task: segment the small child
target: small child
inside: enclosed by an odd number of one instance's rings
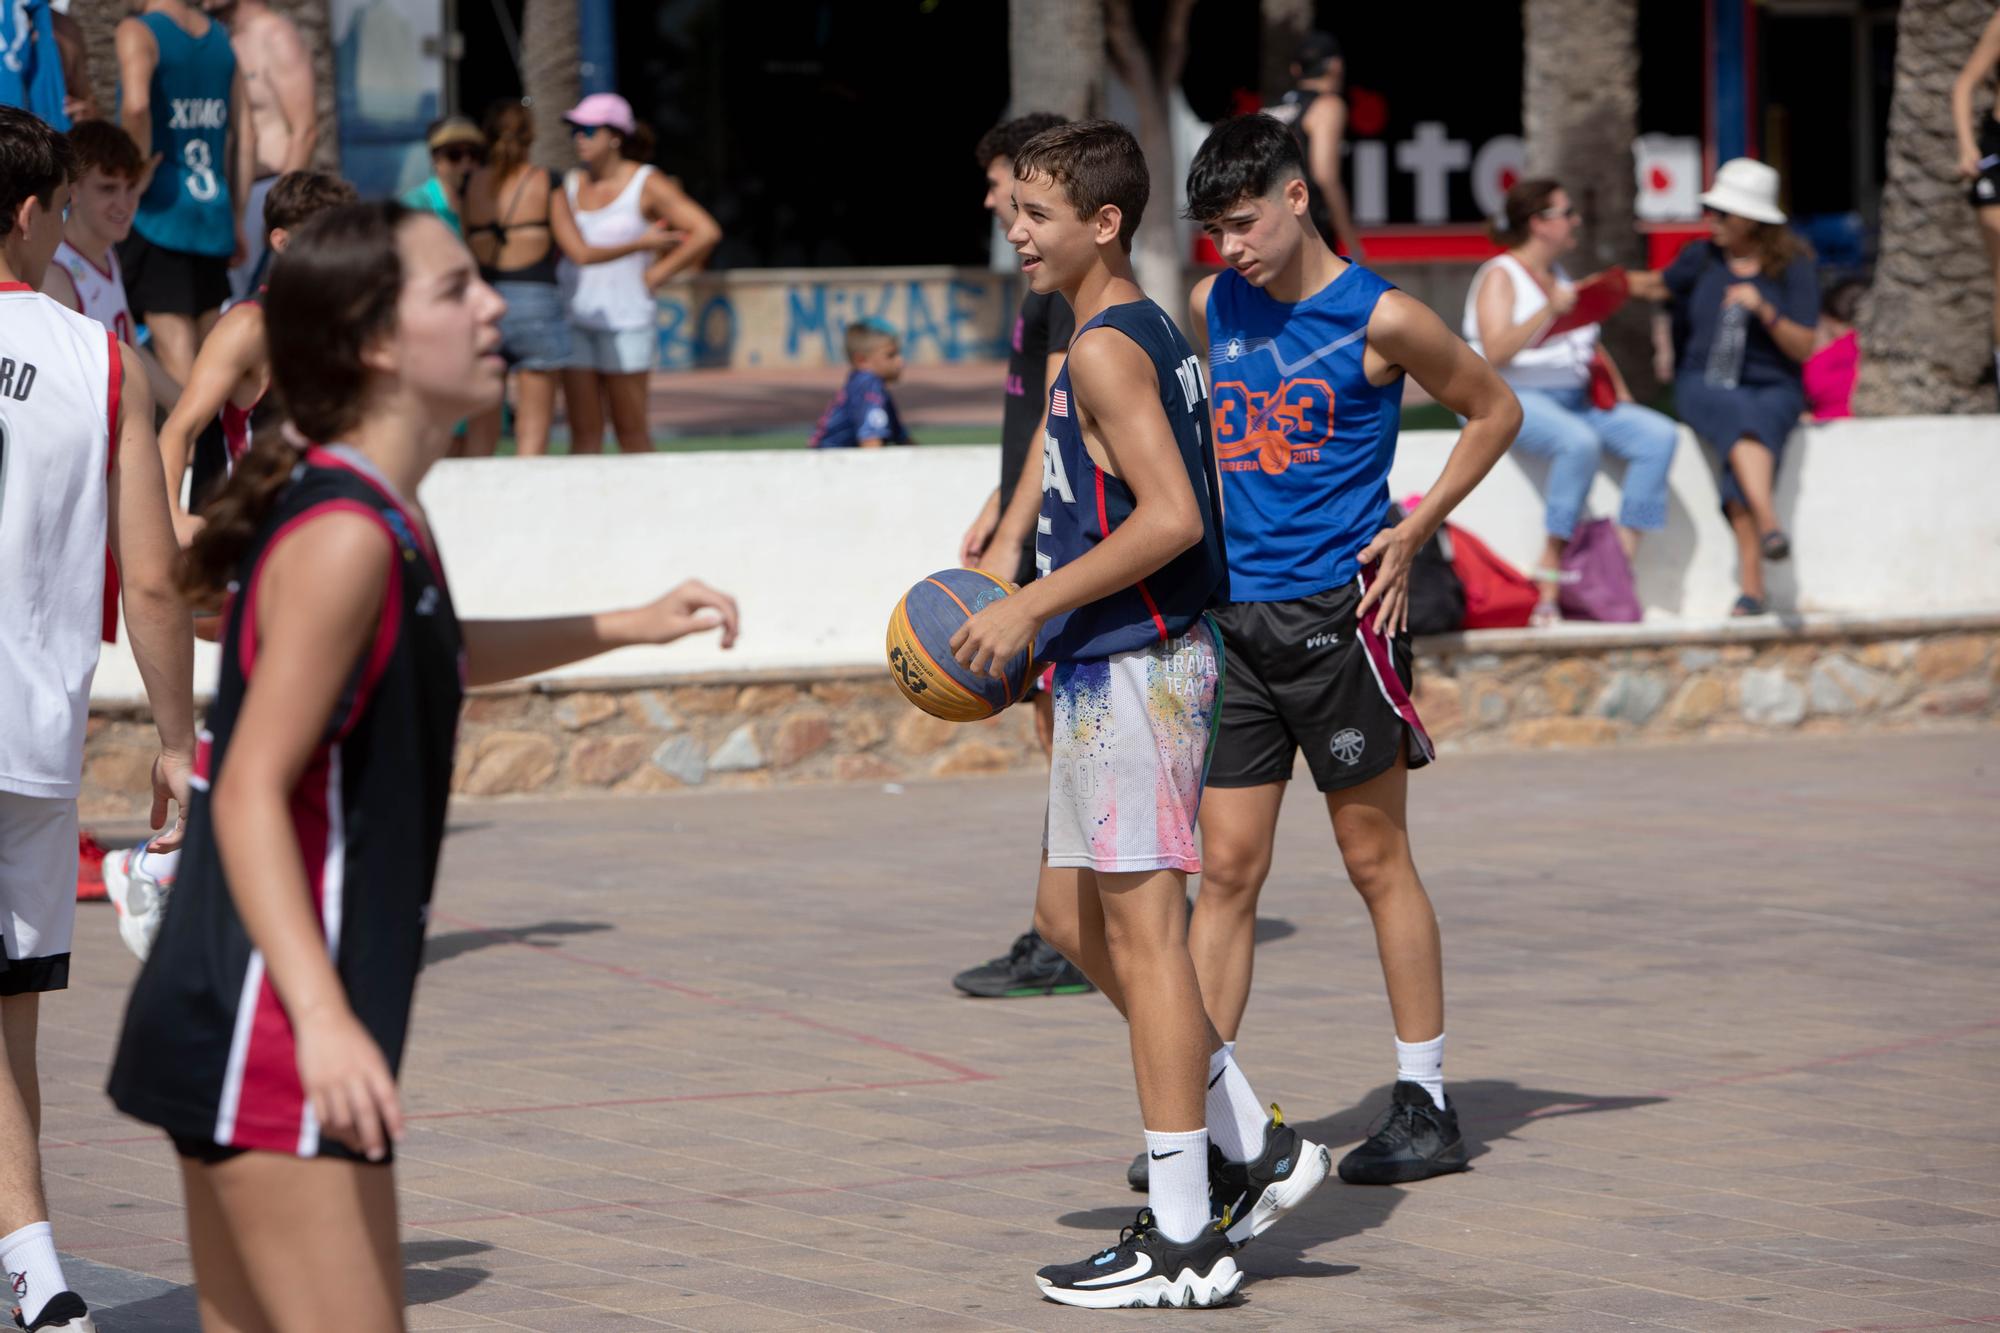
[[[846,381],[820,419],[809,445],[814,448],[860,447],[872,448],[913,443],[903,426],[888,386],[900,378],[904,367],[898,335],[881,321],[866,319],[849,324],[844,331],[844,348],[852,369]]]
[[[1852,417],[1851,398],[1858,374],[1860,351],[1854,325],[1860,299],[1866,287],[1860,281],[1850,280],[1838,283],[1825,294],[1816,331],[1815,350],[1802,367],[1803,386],[1808,400],[1808,419],[1819,422]]]

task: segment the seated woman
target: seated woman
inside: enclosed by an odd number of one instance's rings
[[[1631,275],[1632,295],[1672,303],[1678,362],[1675,384],[1677,413],[1720,458],[1722,505],[1738,541],[1740,594],[1731,614],[1756,616],[1766,611],[1762,560],[1786,560],[1791,550],[1772,501],[1777,470],[1787,441],[1806,404],[1800,369],[1813,350],[1819,303],[1812,250],[1785,225],[1786,215],[1778,206],[1778,172],[1752,159],[1733,159],[1718,170],[1713,187],[1700,197],[1708,216],[1711,239],[1690,242],[1665,270]]]
[[[1532,624],[1556,622],[1560,563],[1605,449],[1627,461],[1618,525],[1627,558],[1635,553],[1643,533],[1663,528],[1667,515],[1667,475],[1678,433],[1672,420],[1632,401],[1621,376],[1610,368],[1618,402],[1606,409],[1593,404],[1589,391],[1592,363],[1599,351],[1600,325],[1590,324],[1551,336],[1548,330],[1576,304],[1576,293],[1558,259],[1578,245],[1578,214],[1562,187],[1552,178],[1529,178],[1512,186],[1492,236],[1508,249],[1477,270],[1464,305],[1463,337],[1496,367],[1520,400],[1524,420],[1513,447],[1550,460],[1545,515],[1546,545],[1537,578],[1541,592]]]

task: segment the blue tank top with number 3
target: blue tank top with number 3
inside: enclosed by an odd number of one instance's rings
[[[1387,480],[1400,424],[1401,372],[1385,385],[1371,385],[1365,374],[1366,333],[1373,310],[1393,285],[1365,268],[1351,264],[1328,285],[1295,305],[1278,302],[1231,270],[1216,277],[1206,306],[1210,372],[1214,405],[1214,432],[1224,494],[1232,594],[1238,601],[1283,601],[1307,597],[1354,580],[1358,554],[1380,529],[1389,507]]]
[[[162,158],[135,216],[134,229],[156,247],[201,255],[227,257],[234,252],[236,237],[228,175],[227,144],[236,61],[223,24],[211,19],[206,33],[197,39],[164,14],[146,14],[141,18],[155,38],[159,57],[151,81],[152,150]]]

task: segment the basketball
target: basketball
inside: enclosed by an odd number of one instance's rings
[[[990,717],[1022,697],[1033,677],[1032,653],[1026,650],[1007,663],[1003,677],[979,676],[953,659],[950,639],[972,614],[1015,590],[1011,584],[980,571],[949,568],[915,584],[898,603],[887,627],[887,653],[892,675],[904,696],[921,710],[947,721],[964,722]]]

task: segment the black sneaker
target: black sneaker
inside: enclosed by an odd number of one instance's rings
[[[1142,1149],[1135,1157],[1128,1167],[1127,1178],[1129,1187],[1136,1192],[1147,1193],[1150,1188],[1150,1174],[1148,1152]]]
[[[1368,1139],[1345,1156],[1337,1167],[1341,1179],[1349,1184],[1380,1185],[1407,1183],[1468,1169],[1468,1159],[1455,1108],[1448,1101],[1441,1111],[1421,1084],[1400,1080],[1395,1086],[1391,1108]]]
[[[40,1330],[63,1330],[67,1333],[95,1333],[95,1326],[81,1297],[71,1291],[64,1291],[50,1298],[33,1324],[24,1322],[18,1307],[13,1310],[14,1321],[17,1327],[34,1333]]]
[[[1227,1239],[1236,1247],[1263,1233],[1300,1204],[1324,1182],[1333,1167],[1328,1148],[1306,1140],[1284,1123],[1281,1110],[1273,1103],[1263,1153],[1253,1163],[1229,1163],[1211,1140],[1210,1149],[1212,1212],[1224,1221]]]
[[[1036,1275],[1043,1297],[1062,1304],[1097,1309],[1137,1307],[1208,1307],[1223,1303],[1236,1291],[1245,1277],[1234,1262],[1222,1219],[1217,1219],[1190,1242],[1178,1245],[1165,1238],[1155,1227],[1151,1209],[1141,1209],[1133,1223],[1122,1230],[1118,1243],[1081,1262],[1043,1267]]]
[[[1095,988],[1075,966],[1032,930],[1018,937],[1007,956],[964,971],[953,978],[953,985],[968,995],[984,998],[1010,998],[1047,995],[1090,993]]]

